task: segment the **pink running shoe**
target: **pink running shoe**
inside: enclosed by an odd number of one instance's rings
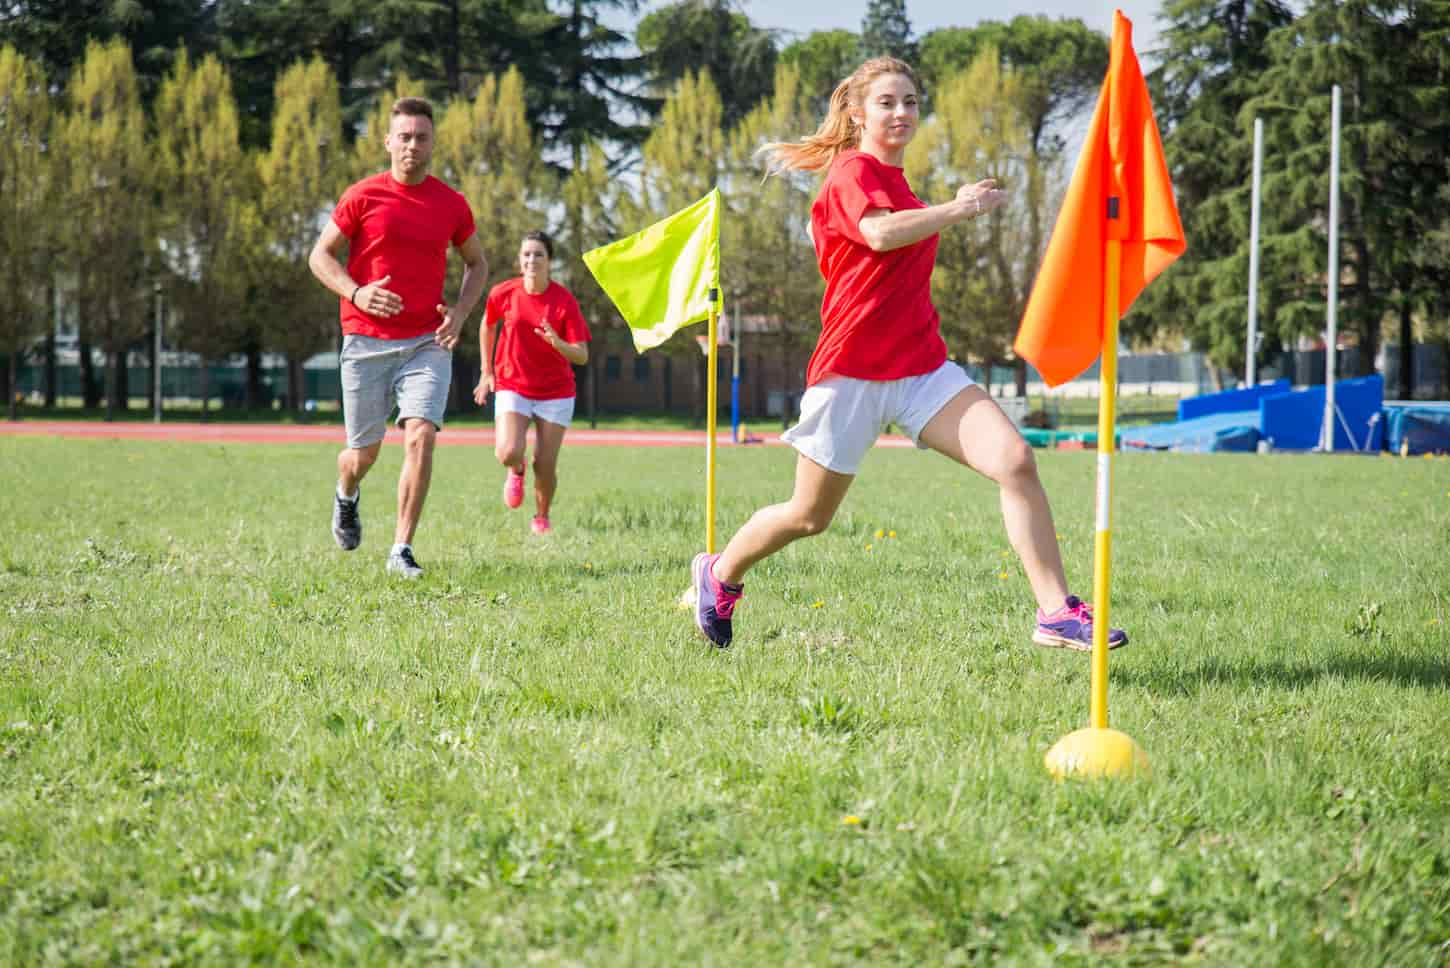
[[[1092,606],[1075,596],[1069,595],[1063,607],[1048,616],[1039,609],[1036,614],[1037,622],[1033,637],[1034,643],[1051,648],[1065,648],[1076,651],[1090,652],[1092,648],[1093,634]],[[1115,649],[1127,644],[1127,636],[1123,630],[1110,628],[1107,639],[1108,649]]]
[[[536,535],[546,535],[551,533],[552,528],[548,517],[541,515],[535,515],[531,522],[531,530]]]
[[[712,569],[720,554],[700,553],[692,561],[692,580],[696,595],[695,622],[701,634],[718,648],[729,648],[733,637],[733,613],[743,594],[743,584],[727,585],[714,577]]]
[[[507,508],[516,509],[522,504],[524,496],[525,472],[516,473],[510,468],[506,474],[506,478],[503,490],[503,502]]]

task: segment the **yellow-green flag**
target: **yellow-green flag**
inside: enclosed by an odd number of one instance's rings
[[[720,194],[717,187],[696,203],[628,237],[585,253],[584,262],[630,327],[635,347],[640,353],[657,346],[682,327],[707,319],[712,308],[718,312],[722,303],[719,284],[719,220]],[[711,292],[717,297],[712,307]]]

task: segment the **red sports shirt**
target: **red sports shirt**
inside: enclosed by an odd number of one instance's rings
[[[533,331],[541,324],[550,326],[563,341],[570,343],[586,342],[591,339],[590,331],[575,298],[564,286],[552,281],[541,295],[528,293],[520,276],[494,286],[487,299],[484,320],[485,325],[503,324],[496,337],[495,352],[495,389],[512,391],[533,400],[547,400],[571,397],[577,392],[571,363]]]
[[[368,315],[345,298],[341,300],[342,332],[386,339],[409,339],[435,331],[442,321],[435,307],[443,302],[449,244],[461,246],[476,232],[473,215],[464,197],[431,175],[417,185],[400,184],[389,171],[359,181],[346,190],[332,214],[333,223],[350,242],[347,270],[356,283],[368,284],[391,275],[385,288],[401,296],[404,310],[389,318]]]
[[[838,155],[830,166],[812,210],[812,233],[819,266],[827,283],[821,311],[822,333],[807,370],[807,386],[814,385],[832,374],[881,382],[929,373],[946,361],[946,348],[939,331],[939,316],[930,299],[930,281],[938,244],[938,235],[888,252],[874,252],[861,235],[858,223],[868,210],[883,209],[897,211],[927,207],[908,186],[903,171],[855,149]]]

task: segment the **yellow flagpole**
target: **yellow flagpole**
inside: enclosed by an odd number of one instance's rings
[[[706,477],[706,552],[712,554],[716,551],[715,507],[716,503],[716,457],[718,345],[717,291],[712,289],[710,293],[710,310],[708,320],[707,407]]]
[[[1098,420],[1096,512],[1093,594],[1093,634],[1090,681],[1090,726],[1095,729],[1108,729],[1107,695],[1108,685],[1108,634],[1110,622],[1111,528],[1112,463],[1116,445],[1115,430],[1121,241],[1109,238],[1107,242],[1107,275],[1104,300],[1104,330],[1100,372],[1100,402]]]
[[[1115,428],[1121,241],[1106,239],[1107,272],[1104,301],[1105,317],[1100,370],[1100,400],[1097,451],[1097,478],[1093,594],[1093,635],[1090,678],[1090,725],[1060,738],[1045,756],[1045,766],[1055,777],[1077,776],[1100,777],[1130,776],[1149,771],[1148,757],[1128,735],[1108,727],[1107,699],[1108,681],[1108,633],[1110,628],[1112,463],[1116,444]],[[1116,217],[1116,204],[1112,204],[1109,217]]]

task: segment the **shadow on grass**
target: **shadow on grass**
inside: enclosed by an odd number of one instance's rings
[[[1191,665],[1162,665],[1150,668],[1119,667],[1113,671],[1114,683],[1139,687],[1157,694],[1189,696],[1215,685],[1226,684],[1241,688],[1259,686],[1290,690],[1304,689],[1325,680],[1372,681],[1398,686],[1435,690],[1450,690],[1450,656],[1397,654],[1366,655],[1336,651],[1314,661],[1297,662],[1248,660],[1236,662],[1213,657],[1204,658]]]

